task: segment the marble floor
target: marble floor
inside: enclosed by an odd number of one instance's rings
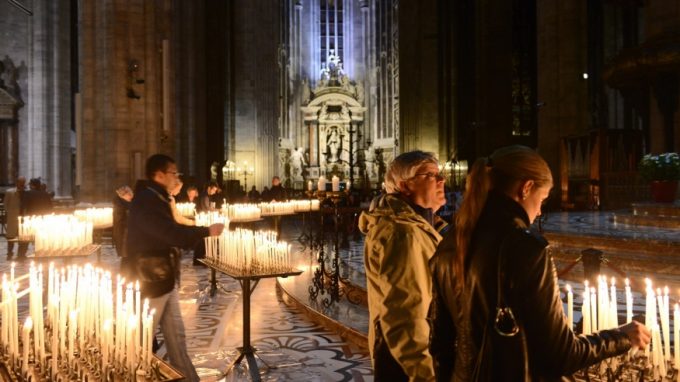
[[[555,261],[558,272],[564,271],[559,280],[566,309],[565,285],[569,282],[575,293],[575,307],[580,307],[584,276],[582,262],[573,264],[583,249],[595,247],[602,250],[605,259],[600,272],[608,277],[616,277],[619,281],[619,307],[625,310],[622,278],[630,277],[633,290],[635,314],[644,312],[644,277],[652,278],[656,286],[669,286],[675,298],[680,298],[680,230],[618,224],[613,220],[613,212],[560,212],[547,214],[541,222],[544,233],[550,243],[549,250]],[[308,289],[317,262],[307,254],[300,253],[298,267],[305,272],[297,278],[279,281],[282,288],[308,307],[360,333],[368,333],[367,310],[364,306],[343,299],[329,308],[320,303],[328,295],[320,295],[316,300],[310,299]],[[363,240],[350,240],[347,247],[339,249],[341,276],[357,286],[365,288],[366,280],[363,265]],[[574,316],[577,322],[581,317],[577,310]],[[332,233],[328,240],[332,243]]]
[[[296,241],[303,228],[301,220],[288,216],[281,224],[283,238],[294,244],[297,267],[303,271],[302,276],[276,280],[270,279],[262,280],[253,293],[251,313],[252,341],[262,359],[259,363],[264,381],[369,381],[374,380],[367,352],[360,342],[346,340],[310,318],[308,309],[313,309],[364,336],[368,327],[366,307],[343,299],[329,308],[320,303],[328,295],[321,295],[315,300],[308,297],[311,275],[316,266],[315,255]],[[629,226],[614,223],[610,213],[549,213],[541,226],[553,246],[558,270],[568,267],[578,252],[580,243],[594,237],[601,241],[612,239],[623,243],[620,248],[610,244],[609,258],[634,277],[648,276],[680,286],[680,230]],[[193,265],[189,256],[183,260],[180,292],[182,311],[187,332],[189,353],[204,381],[232,381],[249,380],[246,366],[238,366],[225,377],[221,372],[238,354],[236,348],[242,344],[242,295],[239,283],[226,276],[218,276],[221,287],[216,296],[210,297],[208,290],[208,268]],[[363,240],[360,236],[357,240],[350,240],[340,250],[340,274],[354,285],[365,288],[366,280],[363,268]],[[582,270],[578,265],[559,283],[563,286],[569,281],[575,292],[575,307],[580,306]],[[115,270],[118,266],[118,259],[110,246],[103,245],[100,266]],[[0,273],[9,271],[9,263],[4,259],[6,244],[4,237],[0,237]],[[655,256],[633,249],[661,245],[668,250]],[[639,290],[634,292],[636,313],[644,310],[643,297]],[[28,263],[17,263],[18,274],[27,271]],[[286,295],[293,296],[300,304],[287,304]],[[19,316],[27,314],[25,305]],[[625,304],[621,293],[619,304]],[[93,255],[91,261],[96,263],[97,257]],[[580,318],[577,310],[575,320]]]
[[[372,371],[367,351],[345,340],[308,319],[303,312],[287,305],[282,300],[274,279],[263,279],[251,296],[251,343],[258,349],[260,373],[263,381],[372,381]],[[244,361],[225,377],[222,372],[238,354],[236,348],[241,346],[243,323],[241,289],[238,282],[226,276],[217,276],[222,288],[211,298],[208,292],[209,269],[193,265],[189,255],[182,262],[180,293],[180,302],[186,330],[188,351],[203,381],[249,381],[247,366]],[[103,245],[99,266],[116,271],[119,263],[114,250],[109,245]],[[8,272],[11,264],[5,260],[6,242],[5,237],[0,237],[0,273]],[[17,275],[27,272],[29,262],[16,262]],[[20,319],[27,314],[27,300],[19,309]],[[294,224],[284,228],[284,232],[296,229]],[[98,262],[95,254],[89,259],[94,263]],[[160,348],[159,354],[164,354],[164,347]],[[159,339],[162,345],[162,337],[159,332]]]

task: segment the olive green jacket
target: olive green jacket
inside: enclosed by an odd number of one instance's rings
[[[414,211],[407,202],[395,195],[384,195],[374,201],[370,210],[361,214],[359,221],[359,228],[366,236],[364,250],[364,263],[366,268],[369,315],[369,346],[375,368],[376,325],[379,324],[382,334],[391,354],[411,381],[430,381],[435,379],[433,360],[429,351],[430,327],[428,320],[428,311],[432,298],[432,281],[428,263],[442,237],[432,225]]]

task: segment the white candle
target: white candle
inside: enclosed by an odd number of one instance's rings
[[[69,349],[68,353],[69,365],[74,358],[76,349],[75,342],[77,327],[77,311],[71,311],[69,317],[69,332],[68,336],[69,344]]]
[[[591,333],[591,326],[590,321],[591,317],[590,310],[590,303],[588,282],[586,280],[584,283],[584,289],[582,307],[581,311],[582,315],[582,333],[587,335]]]
[[[573,330],[573,295],[571,286],[568,284],[566,285],[567,293],[567,319],[569,328]]]
[[[152,348],[152,344],[153,332],[155,328],[153,324],[154,320],[154,316],[156,312],[154,308],[150,311],[149,318],[148,333],[147,352],[147,356],[148,364],[150,365],[153,357]]]
[[[626,322],[631,322],[633,315],[632,313],[633,299],[628,277],[625,280],[625,286],[626,308]]]
[[[349,179],[346,183],[346,190],[349,192],[351,189],[351,182]]]
[[[313,184],[311,180],[309,180],[307,184],[307,189],[308,191],[312,191],[313,189]]]
[[[676,369],[680,369],[680,307],[677,303],[674,306],[674,326],[673,330],[674,334],[674,364]]]
[[[600,312],[598,312],[597,306],[597,302],[596,289],[593,287],[591,287],[590,303],[591,307],[590,306],[591,312],[590,310],[591,316],[591,333],[597,332],[600,328],[598,328],[598,316]]]
[[[340,191],[340,185],[339,183],[340,181],[338,177],[334,175],[332,178],[332,190],[333,192],[337,192]]]
[[[670,345],[670,320],[669,297],[669,290],[667,286],[664,289],[663,301],[662,322],[663,339],[664,345],[664,350],[665,360],[671,360]]]
[[[324,192],[326,188],[326,179],[324,176],[320,176],[318,182],[318,191],[320,192]]]
[[[23,326],[22,337],[22,343],[23,341],[22,347],[23,353],[22,372],[25,373],[28,371],[29,356],[30,342],[30,334],[33,326],[33,322],[30,316],[28,316]]]
[[[609,326],[611,328],[615,328],[619,326],[618,321],[617,293],[616,290],[615,279],[616,278],[612,277],[610,287],[610,303]]]

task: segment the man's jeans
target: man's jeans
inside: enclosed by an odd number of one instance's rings
[[[187,381],[198,382],[199,378],[187,352],[185,330],[181,314],[177,289],[175,288],[170,292],[156,298],[149,299],[149,309],[157,309],[154,318],[154,329],[160,324],[160,328],[165,342],[167,352],[171,365],[179,370],[185,377]]]

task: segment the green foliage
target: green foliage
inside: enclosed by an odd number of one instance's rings
[[[647,154],[640,161],[638,169],[642,178],[647,181],[651,181],[680,180],[680,156],[676,153],[662,153],[664,154],[655,155]]]

